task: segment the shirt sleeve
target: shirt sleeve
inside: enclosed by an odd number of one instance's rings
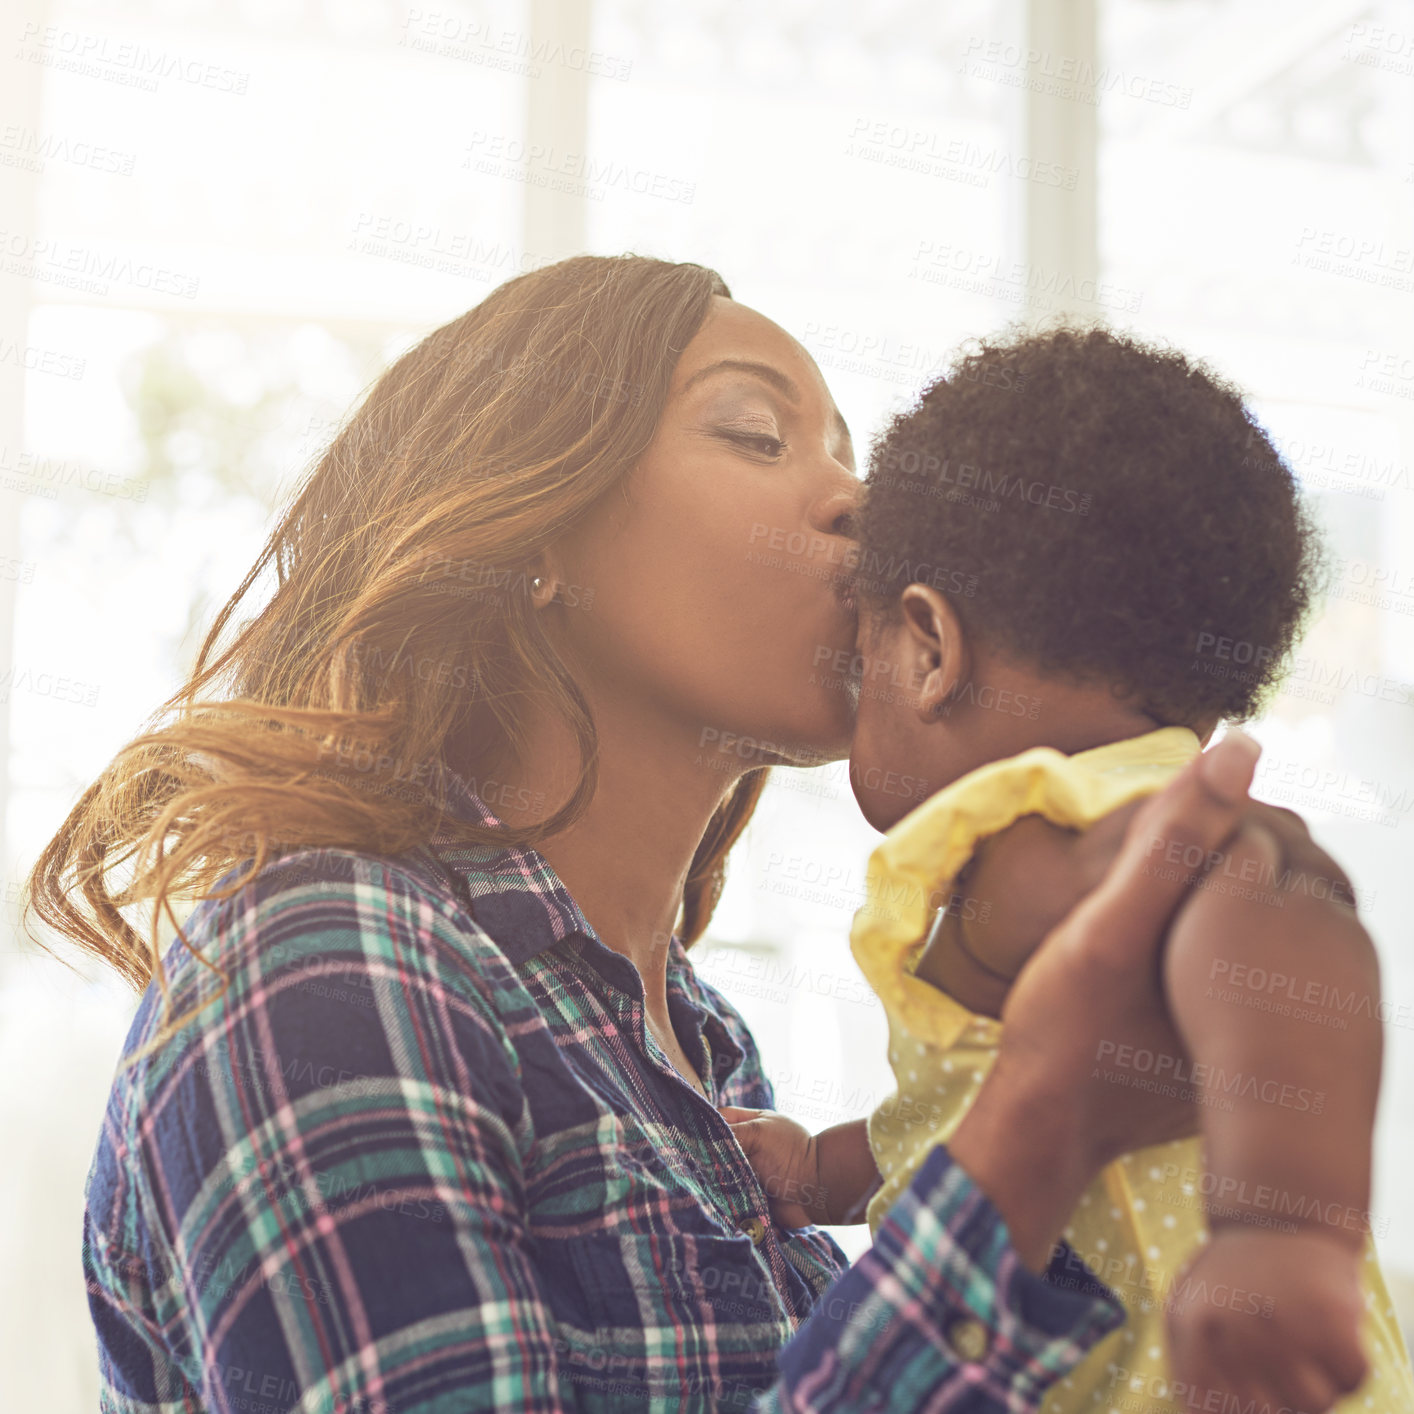
[[[933,1150],[880,1225],[873,1246],[835,1282],[777,1359],[783,1380],[760,1404],[761,1411],[872,1411],[901,1414],[924,1407],[953,1414],[999,1414],[1038,1409],[1051,1386],[1077,1365],[1097,1342],[1124,1322],[1124,1308],[1063,1241],[1044,1276],[1031,1272],[1016,1254],[999,1211],[942,1144]]]
[[[525,1164],[534,1141],[515,1050],[495,1000],[499,952],[462,914],[399,871],[348,855],[349,880],[308,884],[276,867],[215,913],[202,952],[227,968],[228,987],[192,1024],[195,1034],[145,1074],[142,1112],[132,1133],[160,1283],[152,1327],[209,1409],[337,1410],[344,1414],[445,1414],[509,1408],[543,1414],[582,1408],[528,1232]],[[780,1355],[777,1385],[755,1396],[758,1410],[915,1410],[923,1400],[941,1410],[1026,1410],[1122,1316],[1104,1289],[1062,1291],[1026,1270],[1009,1246],[999,1214],[941,1148],[882,1225],[875,1248],[836,1281]]]

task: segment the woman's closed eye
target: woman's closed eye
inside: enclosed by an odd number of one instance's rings
[[[778,458],[786,449],[787,445],[785,441],[770,434],[725,427],[717,429],[717,435],[737,445],[743,445],[770,459]]]

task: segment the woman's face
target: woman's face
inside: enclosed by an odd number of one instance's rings
[[[847,755],[855,701],[848,669],[856,635],[853,603],[839,594],[854,557],[850,518],[860,492],[849,434],[815,363],[801,345],[765,316],[718,296],[707,319],[680,356],[652,442],[624,483],[555,547],[552,569],[585,608],[560,614],[564,643],[590,693],[595,717],[615,708],[630,721],[663,723],[719,768],[780,761],[807,764]]]

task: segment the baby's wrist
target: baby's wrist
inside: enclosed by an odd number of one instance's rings
[[[1245,1219],[1236,1215],[1209,1219],[1210,1243],[1254,1236],[1267,1236],[1279,1238],[1319,1238],[1353,1258],[1361,1257],[1365,1246],[1364,1230],[1344,1228],[1335,1222],[1307,1216],[1291,1216],[1273,1220],[1270,1214],[1254,1214]]]

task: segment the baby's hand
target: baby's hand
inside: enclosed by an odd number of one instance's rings
[[[778,1111],[721,1105],[717,1108],[727,1121],[766,1191],[773,1219],[784,1228],[796,1228],[822,1221],[824,1193],[819,1176],[819,1150],[814,1136],[800,1124]]]
[[[1232,1227],[1220,1227],[1176,1280],[1167,1319],[1173,1380],[1196,1406],[1206,1407],[1212,1390],[1236,1396],[1244,1407],[1292,1409],[1305,1414],[1323,1414],[1341,1397],[1358,1388],[1369,1370],[1359,1335],[1365,1309],[1359,1281],[1363,1251],[1336,1236],[1313,1229],[1284,1234]]]

